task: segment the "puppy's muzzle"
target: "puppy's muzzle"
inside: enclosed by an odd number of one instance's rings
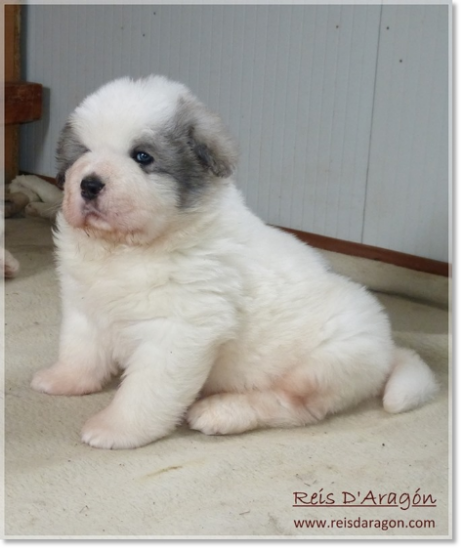
[[[90,201],[96,199],[104,187],[106,185],[98,178],[94,176],[88,178],[84,178],[81,182],[81,195],[85,200]]]

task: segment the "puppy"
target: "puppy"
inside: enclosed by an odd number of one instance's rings
[[[413,351],[395,348],[388,320],[377,300],[359,285],[330,271],[318,253],[288,234],[267,226],[247,209],[231,178],[237,159],[234,145],[218,117],[207,110],[183,85],[157,76],[136,81],[126,78],[109,83],[83,101],[65,125],[58,145],[59,181],[64,183],[64,197],[55,235],[62,294],[62,327],[58,361],[51,368],[38,372],[32,380],[33,389],[51,394],[76,395],[100,391],[110,377],[122,369],[122,381],[111,403],[83,426],[82,441],[103,448],[130,448],[145,445],[169,434],[185,417],[191,428],[207,434],[235,434],[261,427],[290,427],[310,424],[382,393],[384,409],[395,413],[421,405],[438,389],[432,372]]]

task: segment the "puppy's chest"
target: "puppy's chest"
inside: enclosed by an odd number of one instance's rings
[[[76,283],[76,287],[81,297],[82,305],[89,314],[100,317],[105,314],[114,320],[122,320],[141,319],[154,314],[167,315],[169,307],[169,300],[175,292],[172,275],[166,267],[141,266],[137,268],[122,261],[119,265],[109,265],[93,266],[84,273],[74,271],[73,277]]]
[[[65,273],[69,273],[73,293],[87,314],[96,320],[99,324],[130,323],[161,317],[179,317],[192,319],[199,314],[212,310],[231,292],[230,283],[231,278],[217,259],[208,257],[188,257],[184,255],[169,257],[151,258],[129,255],[105,258],[100,261],[83,262],[79,264],[63,266]]]

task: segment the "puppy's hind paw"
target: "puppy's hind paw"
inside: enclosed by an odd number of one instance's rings
[[[241,401],[245,396],[234,396],[230,394],[226,395],[215,395],[201,399],[192,405],[188,411],[186,417],[190,428],[201,432],[207,435],[220,435],[241,433],[248,430],[256,427],[253,417],[244,409],[240,406],[240,397]]]

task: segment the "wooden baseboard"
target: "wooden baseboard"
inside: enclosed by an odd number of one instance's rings
[[[404,253],[382,248],[324,236],[279,226],[279,228],[294,235],[307,244],[320,249],[383,262],[414,270],[442,276],[448,277],[450,273],[450,267],[448,263],[420,257]],[[39,175],[37,176],[55,185],[57,185],[55,178]],[[23,171],[23,174],[33,175]]]
[[[383,262],[406,268],[437,275],[448,277],[450,273],[450,267],[448,263],[425,258],[391,250],[364,244],[347,241],[283,227],[279,228],[294,235],[304,242],[313,247],[344,254]]]

